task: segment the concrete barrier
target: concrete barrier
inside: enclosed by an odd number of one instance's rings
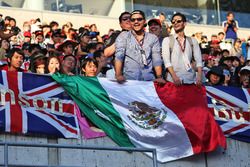
[[[71,149],[61,148],[47,148],[23,147],[11,146],[9,149],[8,160],[9,164],[15,165],[32,166],[65,166],[76,167],[80,166],[89,167],[107,167],[111,166],[118,167],[152,167],[153,163],[152,159],[142,153],[132,152],[128,152],[88,150]],[[228,148],[226,151],[219,149],[211,153],[195,155],[190,157],[162,164],[158,164],[159,167],[212,167],[216,166],[223,167],[246,167],[250,166],[250,144],[230,139],[227,139],[228,144]],[[107,147],[119,147],[108,137],[87,140],[83,139],[58,139],[43,137],[36,137],[16,135],[6,134],[0,134],[0,142],[17,142],[39,144],[61,144],[86,146]],[[0,165],[4,164],[4,151],[3,146],[0,146]]]

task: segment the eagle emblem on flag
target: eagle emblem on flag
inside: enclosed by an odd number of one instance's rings
[[[132,111],[132,114],[128,115],[128,118],[134,123],[138,126],[145,129],[154,129],[161,125],[167,116],[166,113],[168,112],[164,109],[159,109],[155,107],[150,106],[147,104],[142,102],[134,101],[128,104],[130,109],[128,110]]]

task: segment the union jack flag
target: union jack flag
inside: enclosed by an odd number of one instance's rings
[[[62,87],[55,82],[50,76],[42,75],[38,75],[30,73],[12,72],[1,71],[0,76],[0,90],[1,94],[0,101],[0,131],[3,131],[13,133],[19,133],[28,134],[33,133],[40,134],[51,135],[59,137],[72,138],[78,138],[79,134],[79,128],[74,106],[74,103],[71,98],[67,95]]]
[[[242,141],[249,142],[250,142],[250,98],[249,93],[250,95],[250,89],[244,89],[233,87],[215,86],[217,87],[206,86],[208,105],[209,109],[222,129],[225,135],[228,137]]]

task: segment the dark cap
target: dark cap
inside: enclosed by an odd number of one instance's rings
[[[39,30],[37,31],[35,31],[35,35],[36,37],[40,35],[44,36],[43,35],[43,31]]]
[[[225,77],[223,73],[223,67],[219,66],[214,66],[210,69],[211,70],[207,72],[206,77],[207,78],[209,79],[210,75],[213,74],[214,74],[220,77],[220,82],[223,82],[225,78]]]
[[[159,25],[160,26],[162,26],[160,20],[158,19],[152,18],[154,19],[150,19],[148,22],[148,26],[151,26],[152,23],[155,23]]]
[[[135,14],[140,14],[145,20],[145,13],[143,11],[139,10],[134,10],[131,14],[131,16]]]
[[[74,49],[76,47],[78,43],[72,40],[65,40],[63,43],[58,46],[57,50],[59,51],[63,51],[63,48],[69,45],[72,45]]]
[[[60,35],[61,37],[61,32],[62,34],[61,29],[55,29],[57,30],[53,30],[52,33],[52,37],[56,35]]]
[[[23,50],[29,50],[30,44],[30,43],[25,42],[24,44],[23,42],[22,49]]]
[[[82,30],[81,28],[81,32],[79,31],[78,37],[81,38],[85,36],[90,36],[90,31],[87,29],[83,28]]]

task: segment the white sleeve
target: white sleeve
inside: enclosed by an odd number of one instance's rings
[[[162,45],[162,56],[164,63],[165,67],[167,68],[171,66],[172,66],[171,62],[170,58],[171,60],[170,51],[170,42],[169,37],[165,37],[163,40]]]
[[[192,38],[193,44],[193,55],[196,62],[196,66],[198,67],[202,67],[202,57],[200,48],[198,43],[196,39]]]

